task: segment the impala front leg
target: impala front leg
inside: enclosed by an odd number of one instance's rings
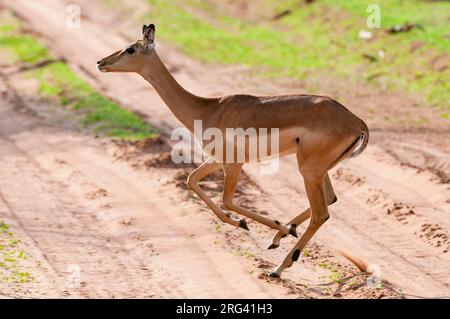
[[[240,227],[246,230],[249,230],[245,219],[241,219],[239,220],[233,219],[230,215],[223,212],[204,192],[198,185],[199,181],[208,175],[211,174],[221,168],[221,164],[213,162],[209,162],[208,159],[189,175],[187,182],[189,188],[197,194],[207,205],[219,218],[223,222],[230,224],[234,226]]]
[[[273,229],[277,229],[283,235],[289,234],[297,238],[296,228],[292,225],[288,226],[282,224],[276,220],[272,220],[239,206],[233,203],[233,197],[235,193],[237,185],[239,179],[239,175],[242,169],[243,164],[224,164],[225,179],[224,186],[223,199],[223,203],[226,209],[230,210],[243,215],[256,221]]]

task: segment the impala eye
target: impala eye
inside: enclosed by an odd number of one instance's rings
[[[130,47],[131,48],[127,48],[126,51],[128,54],[133,54],[135,51],[135,49]]]

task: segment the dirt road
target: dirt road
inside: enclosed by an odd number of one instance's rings
[[[269,280],[264,274],[283,257],[292,244],[288,239],[277,251],[265,251],[272,232],[253,223],[250,234],[224,225],[217,226],[211,213],[184,189],[181,181],[193,167],[176,167],[168,161],[165,147],[152,145],[141,147],[114,144],[77,133],[39,115],[33,101],[25,101],[26,107],[18,107],[16,95],[2,82],[5,99],[1,101],[0,138],[0,214],[29,246],[30,253],[42,265],[34,270],[39,280],[24,291],[1,290],[0,295],[111,297],[387,297],[402,294],[433,297],[450,295],[450,259],[448,234],[450,227],[450,188],[447,181],[450,153],[443,138],[446,131],[436,130],[428,135],[377,130],[373,134],[373,142],[360,157],[345,162],[331,173],[339,201],[330,209],[332,217],[313,240],[301,262],[288,270],[283,281]],[[154,91],[141,79],[133,75],[106,75],[94,72],[95,61],[138,38],[138,22],[104,8],[102,17],[97,16],[101,5],[79,0],[83,11],[82,28],[73,30],[64,27],[67,0],[1,2],[22,18],[28,27],[57,53],[65,58],[97,88],[123,105],[141,113],[165,135],[178,125]],[[157,49],[176,77],[186,88],[203,95],[216,95],[234,92],[283,93],[297,88],[239,76],[242,68],[203,65],[186,57],[169,45],[161,44]],[[286,222],[307,205],[302,181],[293,158],[285,158],[276,177],[261,176],[257,167],[245,167],[248,182],[241,190],[241,200],[254,209]],[[332,278],[337,269],[353,280],[365,280],[353,265],[337,253],[342,248],[374,265],[384,279],[393,283],[380,290],[362,284],[347,288]],[[70,264],[81,269],[81,288],[67,289]],[[220,185],[212,180],[204,183],[212,196],[218,201]],[[402,158],[408,149],[411,160]],[[362,96],[353,106],[365,102]]]

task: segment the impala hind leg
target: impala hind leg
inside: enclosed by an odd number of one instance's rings
[[[299,171],[303,175],[305,187],[310,206],[310,221],[306,231],[281,263],[276,268],[271,274],[272,277],[279,277],[284,270],[292,265],[299,257],[301,252],[309,241],[318,230],[329,218],[327,197],[329,199],[333,194],[331,184],[327,178],[327,171],[351,153],[355,144],[355,135],[350,134],[346,137],[342,137],[339,144],[332,140],[324,140],[319,137],[312,135],[301,143],[297,151],[297,158]]]
[[[305,232],[291,250],[280,265],[277,266],[275,270],[271,274],[272,277],[279,277],[284,270],[292,265],[299,257],[302,250],[317,231],[325,222],[330,217],[325,199],[325,194],[323,184],[325,173],[314,173],[312,174],[304,175],[305,186],[308,198],[310,202],[310,207],[311,211],[310,222]]]
[[[248,230],[247,222],[243,219],[238,220],[234,219],[230,216],[222,211],[204,192],[199,185],[200,180],[201,180],[208,175],[213,173],[219,169],[223,166],[219,163],[210,162],[207,160],[189,175],[187,182],[189,188],[197,194],[207,205],[219,218],[223,222]]]
[[[282,224],[276,220],[272,220],[239,206],[233,203],[233,197],[235,193],[240,173],[242,169],[243,164],[223,164],[224,171],[225,175],[224,190],[223,195],[223,203],[226,209],[237,213],[243,215],[269,227],[273,229],[277,229],[283,235],[289,234],[295,237],[297,237],[295,226],[286,226]]]
[[[325,175],[323,186],[327,204],[329,206],[336,202],[337,198],[334,191],[331,183],[330,178],[328,172]],[[292,225],[296,227],[300,226],[304,222],[310,218],[311,210],[312,209],[308,208],[307,209],[290,221],[287,225]],[[273,236],[271,244],[267,249],[273,249],[278,248],[281,240],[285,235],[283,232],[279,231]]]

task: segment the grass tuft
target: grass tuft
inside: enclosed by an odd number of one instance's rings
[[[4,221],[0,220],[0,283],[27,283],[35,280],[34,279],[29,272],[23,269],[25,266],[23,262],[27,259],[28,255],[22,250],[21,240],[16,238],[14,234],[10,230],[10,228]]]

